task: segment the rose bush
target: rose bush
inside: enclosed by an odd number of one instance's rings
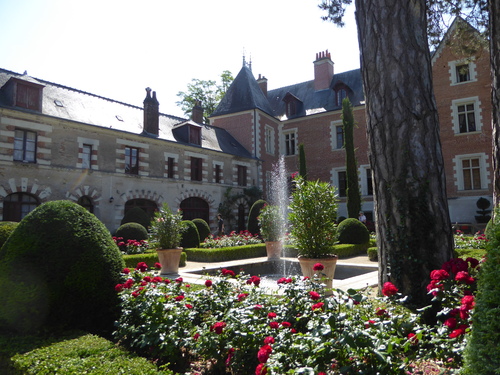
[[[142,267],[124,273],[123,283],[116,286],[122,301],[122,316],[118,322],[115,337],[122,343],[161,363],[169,363],[174,367],[187,369],[190,363],[204,363],[207,373],[222,374],[229,371],[235,374],[350,374],[356,373],[405,374],[418,373],[418,362],[431,359],[450,373],[461,366],[461,354],[470,323],[474,305],[474,295],[478,266],[477,260],[468,259],[447,261],[441,270],[431,271],[429,289],[439,310],[436,325],[423,324],[421,311],[412,312],[404,306],[405,299],[393,284],[386,283],[382,291],[385,296],[374,298],[351,290],[347,292],[336,290],[328,297],[319,279],[306,279],[295,276],[278,279],[279,291],[272,292],[264,287],[259,277],[222,270],[217,276],[206,279],[203,286],[193,288],[185,284],[182,279],[169,280],[141,271]],[[322,265],[317,263],[316,269],[320,270]]]
[[[253,235],[248,231],[241,231],[237,233],[233,230],[229,235],[225,235],[218,237],[214,237],[213,235],[209,235],[200,245],[201,248],[215,248],[230,247],[262,243],[262,241],[257,235]]]

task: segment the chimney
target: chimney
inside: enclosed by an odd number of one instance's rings
[[[147,93],[146,97],[143,102],[144,106],[144,127],[143,132],[153,135],[158,136],[159,134],[159,103],[156,97],[156,93],[154,90],[151,97],[151,88],[146,88]]]
[[[268,81],[266,77],[265,76],[261,76],[261,74],[259,74],[259,76],[257,80],[257,82],[260,88],[266,97],[267,97],[267,83]]]
[[[314,86],[316,91],[328,89],[334,74],[334,63],[332,62],[330,53],[326,50],[327,51],[320,52],[316,54],[316,59],[314,62]]]
[[[191,117],[192,121],[193,121],[198,124],[203,124],[204,122],[204,118],[203,114],[204,110],[202,106],[201,107],[201,102],[197,100],[195,103],[195,105],[192,110],[192,114]]]

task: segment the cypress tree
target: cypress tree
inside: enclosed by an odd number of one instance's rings
[[[304,145],[303,144],[299,144],[299,175],[305,180],[307,180],[307,176],[306,161],[305,156]]]
[[[361,208],[361,198],[358,180],[357,163],[355,155],[354,140],[353,132],[354,128],[354,120],[352,106],[350,100],[346,97],[342,103],[342,116],[344,135],[344,146],[346,154],[346,177],[347,187],[346,191],[347,199],[347,206],[348,216],[351,218],[357,218]]]

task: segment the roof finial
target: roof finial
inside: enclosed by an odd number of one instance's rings
[[[246,61],[245,50],[243,47],[243,65],[241,66],[249,68],[251,70],[252,68],[251,67],[252,63],[251,58],[251,54],[250,57],[250,61],[247,63]]]

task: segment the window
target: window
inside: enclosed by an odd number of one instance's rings
[[[338,174],[338,184],[337,189],[338,187],[338,193],[340,197],[346,197],[347,183],[346,171],[339,171]]]
[[[459,191],[476,190],[484,190],[488,189],[488,183],[489,179],[488,174],[488,165],[487,161],[488,157],[485,153],[476,153],[478,154],[458,155],[453,159],[454,165],[454,171],[455,183]]]
[[[367,195],[373,195],[373,189],[372,176],[371,169],[367,168],[369,169],[366,169],[366,179]]]
[[[222,170],[221,165],[217,164],[215,166],[214,175],[214,179],[216,183],[221,183]]]
[[[17,129],[15,130],[14,147],[14,161],[20,161],[30,163],[36,163],[36,153],[37,133],[30,131]]]
[[[139,148],[125,147],[125,173],[130,174],[138,174],[139,170]]]
[[[344,148],[344,130],[342,125],[337,125],[336,127],[335,125],[336,137],[336,148],[339,149]]]
[[[478,97],[473,97],[469,98],[452,100],[452,109],[453,129],[455,134],[461,134],[481,131],[482,125],[481,104]]]
[[[16,100],[15,105],[19,107],[39,111],[41,111],[41,85],[34,85],[18,82],[17,85],[16,96]]]
[[[296,115],[297,113],[297,102],[293,100],[292,100],[286,103],[286,109],[287,117],[290,118]]]
[[[174,178],[174,167],[175,159],[172,157],[168,157],[167,160],[167,178]]]
[[[296,136],[294,132],[290,132],[285,134],[285,155],[295,155],[296,153]]]
[[[201,145],[201,128],[193,126],[189,126],[189,143],[197,145]]]
[[[92,200],[90,197],[86,196],[83,196],[79,198],[77,202],[78,204],[86,209],[91,213],[93,213],[93,205]]]
[[[470,79],[469,64],[462,64],[460,65],[456,65],[455,70],[456,78],[456,82],[458,83],[470,81]]]
[[[336,102],[337,106],[341,107],[342,106],[342,102],[347,96],[347,91],[345,88],[341,88],[336,91]]]
[[[272,127],[266,126],[265,131],[265,148],[267,153],[270,154],[274,155],[274,130]]]
[[[238,165],[238,179],[237,177],[238,185],[241,186],[247,186],[247,167],[245,166]]]
[[[22,220],[27,214],[36,208],[40,204],[37,198],[29,194],[23,193],[14,193],[5,197],[4,201],[4,205],[3,220],[8,221],[13,221],[18,222]]]
[[[182,212],[183,220],[192,220],[196,218],[200,218],[204,220],[208,223],[210,220],[209,209],[209,205],[204,199],[196,197],[191,197],[183,200],[180,204],[180,208]]]
[[[84,144],[82,148],[82,168],[85,169],[90,169],[91,167],[92,149],[92,145],[86,144]]]
[[[191,158],[191,181],[202,181],[202,158],[192,157]]]

